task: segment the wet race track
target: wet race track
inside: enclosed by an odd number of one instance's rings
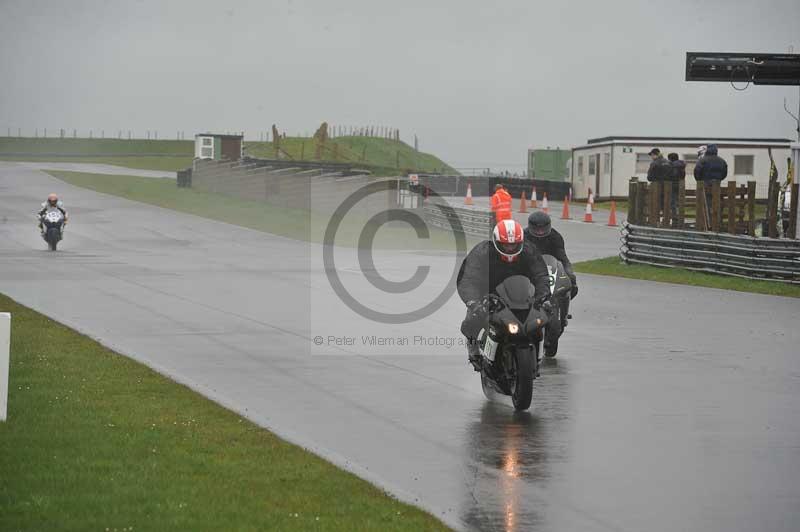
[[[584,275],[558,358],[545,366],[535,385],[533,410],[518,415],[504,402],[490,403],[482,394],[478,377],[468,366],[458,330],[464,307],[454,294],[425,318],[409,323],[384,323],[353,312],[331,288],[320,247],[70,187],[31,167],[0,162],[0,292],[169,375],[298,444],[424,508],[455,528],[480,530],[787,531],[800,527],[800,346],[799,300]],[[431,269],[419,289],[395,295],[376,289],[364,275],[352,250],[336,249],[336,273],[357,302],[384,313],[413,312],[434,298],[451,279],[455,259],[452,252],[375,251],[375,269],[391,280],[407,280],[420,264]],[[59,190],[73,219],[59,253],[49,253],[37,233],[32,213],[50,190]],[[570,255],[577,260],[616,254],[618,233],[612,228],[561,222]]]

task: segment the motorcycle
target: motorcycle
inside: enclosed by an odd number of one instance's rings
[[[525,410],[529,408],[532,400],[533,381],[539,374],[539,346],[542,339],[542,329],[548,322],[548,311],[544,306],[542,310],[534,309],[534,288],[526,276],[517,275],[508,278],[496,287],[495,293],[484,296],[480,302],[483,311],[475,315],[485,316],[479,332],[475,337],[481,355],[480,362],[481,383],[485,396],[491,400],[494,392],[511,396],[515,410]],[[475,325],[465,320],[462,330],[470,338],[469,330]]]
[[[562,263],[553,256],[545,254],[543,258],[548,270],[549,284],[551,292],[551,301],[553,305],[553,312],[551,316],[551,320],[557,320],[561,327],[548,327],[545,331],[546,342],[544,342],[547,347],[544,351],[545,356],[551,358],[556,356],[557,352],[559,339],[568,324],[568,320],[573,317],[569,314],[570,294],[572,286],[571,280],[565,271]]]
[[[51,251],[56,251],[58,242],[63,238],[63,229],[65,220],[62,211],[55,209],[57,210],[50,210],[41,217],[42,227],[43,225],[42,236],[47,243]]]

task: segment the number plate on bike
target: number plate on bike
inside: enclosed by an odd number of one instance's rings
[[[493,362],[494,361],[497,347],[498,344],[492,338],[487,335],[483,348],[482,353],[484,357]]]

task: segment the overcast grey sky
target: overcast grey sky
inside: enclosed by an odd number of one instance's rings
[[[255,139],[273,123],[289,133],[312,132],[321,121],[347,125],[369,124],[395,126],[409,143],[417,133],[422,147],[457,167],[486,166],[523,170],[527,147],[573,146],[593,137],[615,134],[641,135],[776,136],[794,138],[793,125],[782,109],[785,95],[797,109],[798,88],[754,87],[738,93],[727,84],[684,82],[685,51],[786,52],[791,44],[800,52],[800,0],[737,1],[707,0],[643,1],[427,0],[139,1],[76,1],[0,0],[0,135],[10,128],[78,128],[80,132],[157,129],[162,137],[174,137],[176,131],[242,130]]]

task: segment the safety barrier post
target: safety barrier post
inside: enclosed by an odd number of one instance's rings
[[[0,421],[5,421],[7,418],[7,409],[9,389],[10,342],[10,337],[11,313],[0,313]]]

